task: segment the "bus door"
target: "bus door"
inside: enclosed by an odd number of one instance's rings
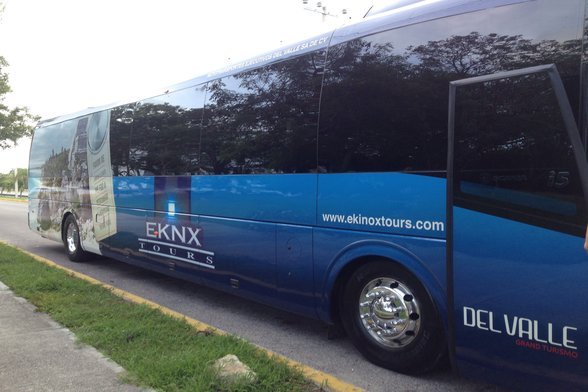
[[[495,383],[527,386],[537,383],[542,387],[563,386],[585,389],[588,385],[588,254],[584,248],[586,229],[586,160],[572,112],[560,77],[554,64],[451,82],[449,112],[448,209],[448,303],[454,314],[450,316],[450,347],[458,369],[464,375],[485,378]]]

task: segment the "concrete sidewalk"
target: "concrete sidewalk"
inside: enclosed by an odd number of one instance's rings
[[[45,314],[36,312],[35,307],[21,298],[18,298],[0,281],[0,391],[77,391],[142,391],[142,389],[122,383],[117,376],[124,371],[121,367],[106,358],[93,348],[75,342],[75,337],[70,331],[54,322]]]

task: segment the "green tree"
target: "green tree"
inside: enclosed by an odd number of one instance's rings
[[[14,188],[14,182],[10,174],[0,174],[0,195],[4,194],[4,192],[9,191]]]
[[[4,57],[0,56],[0,149],[11,147],[22,137],[29,136],[32,134],[33,124],[39,118],[29,113],[28,108],[24,107],[15,107],[11,108],[4,103],[5,96],[11,91],[8,81],[8,75],[5,70],[8,64]],[[3,4],[0,2],[0,17],[3,10]]]
[[[18,183],[19,197],[21,196],[25,189],[28,189],[28,169],[24,168],[17,168],[16,180]]]
[[[15,182],[19,182],[18,183],[19,196],[22,196],[23,191],[28,188],[28,170],[25,168],[18,168],[15,176],[15,169],[6,174],[0,174],[0,194],[3,194],[5,192],[13,192],[15,187]]]

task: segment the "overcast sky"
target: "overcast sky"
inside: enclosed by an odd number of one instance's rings
[[[317,1],[309,0],[307,6],[300,0],[213,0],[209,1],[171,0],[103,0],[99,1],[51,0],[0,0],[6,7],[0,18],[0,53],[10,64],[8,72],[13,93],[8,96],[6,102],[10,105],[28,106],[32,113],[48,118],[73,112],[92,106],[97,106],[155,90],[205,73],[227,65],[334,28],[350,19],[361,18],[372,2],[371,0],[333,0],[321,1],[329,13],[339,14],[337,18],[306,10],[316,8]],[[0,150],[0,173],[5,173],[16,166],[27,167],[29,142],[23,139],[15,149]],[[343,8],[349,10],[347,15],[340,14]]]

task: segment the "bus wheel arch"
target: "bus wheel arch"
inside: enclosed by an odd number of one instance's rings
[[[62,219],[61,232],[62,240],[66,254],[71,261],[76,262],[82,262],[87,258],[88,254],[83,249],[81,243],[80,230],[75,215],[71,212],[67,212]]]
[[[332,292],[331,306],[333,319],[340,323],[356,348],[369,360],[378,365],[400,373],[413,374],[424,373],[434,368],[444,356],[447,348],[444,329],[438,309],[430,294],[414,273],[400,263],[392,259],[378,256],[364,256],[350,262],[339,273]]]

